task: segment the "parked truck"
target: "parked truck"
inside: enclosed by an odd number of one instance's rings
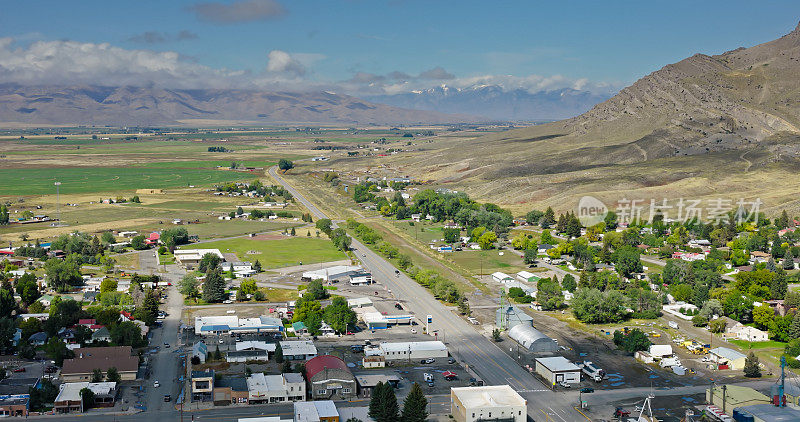
[[[600,382],[605,378],[606,372],[598,367],[591,361],[584,361],[578,365],[586,376],[592,379],[596,382]]]

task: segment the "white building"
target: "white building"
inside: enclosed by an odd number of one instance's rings
[[[302,273],[302,278],[309,280],[321,280],[326,282],[345,278],[356,273],[362,272],[362,268],[359,266],[333,266],[331,267],[308,271]]]
[[[255,403],[273,403],[291,401],[300,401],[305,400],[306,395],[305,388],[305,381],[300,373],[286,373],[278,375],[265,375],[262,373],[255,373],[246,379],[248,390],[248,402],[252,404]]]
[[[515,274],[518,281],[523,282],[529,283],[533,283],[537,282],[540,278],[540,277],[530,272],[526,271],[521,271]]]
[[[505,273],[501,272],[496,272],[492,274],[492,280],[499,283],[503,283],[507,281],[514,281],[513,277]]]
[[[535,370],[540,375],[551,385],[555,385],[563,381],[569,384],[576,384],[580,382],[581,375],[581,370],[578,366],[561,356],[553,356],[555,357],[536,358],[535,363]]]
[[[760,330],[754,327],[744,325],[738,322],[726,331],[726,337],[733,337],[737,339],[753,342],[770,340],[767,332]]]
[[[442,341],[423,341],[421,342],[384,342],[379,344],[380,355],[384,356],[386,361],[399,360],[414,360],[432,358],[448,358],[448,352],[447,348]]]
[[[280,333],[283,329],[283,325],[280,319],[264,316],[253,318],[240,318],[235,315],[195,317],[195,335],[218,335],[236,333]]]
[[[316,357],[318,352],[312,341],[298,340],[293,341],[281,341],[280,344],[284,358],[288,360],[307,360]]]
[[[369,285],[373,283],[373,278],[371,273],[367,272],[358,272],[349,275],[349,281],[351,285]]]
[[[316,401],[300,401],[294,403],[294,422],[319,422],[323,420],[327,422],[339,420],[339,414],[333,400],[318,400]]]
[[[347,299],[348,306],[351,308],[357,308],[370,307],[374,305],[371,299],[367,297],[362,297],[358,298]]]
[[[671,345],[658,345],[654,344],[649,347],[648,354],[655,359],[659,359],[674,355],[673,354],[673,350]]]
[[[474,422],[488,420],[512,420],[516,422],[525,422],[527,418],[527,401],[509,385],[498,385],[496,386],[465,387],[451,388],[451,413],[456,422]]]
[[[269,343],[262,341],[237,341],[235,345],[235,350],[228,351],[226,355],[226,361],[231,363],[236,362],[259,361],[268,361],[270,354],[274,354],[277,347],[275,343]]]
[[[177,263],[189,267],[193,267],[199,264],[202,258],[206,254],[212,254],[224,260],[224,257],[218,249],[178,249],[173,252],[173,254]]]

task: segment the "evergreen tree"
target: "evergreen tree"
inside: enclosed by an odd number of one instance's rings
[[[203,298],[205,301],[210,303],[215,302],[222,302],[225,298],[225,283],[220,271],[219,267],[215,267],[206,274],[206,278],[203,289]]]
[[[790,270],[794,269],[794,256],[793,256],[791,248],[787,248],[785,255],[784,254],[783,264],[782,266],[784,270]]]
[[[9,213],[7,208],[4,204],[0,204],[0,225],[8,225],[9,223]]]
[[[275,362],[281,364],[284,360],[284,358],[282,348],[280,344],[280,342],[276,343],[276,349],[274,353],[274,358]]]
[[[544,229],[548,229],[556,223],[554,212],[551,207],[548,207],[540,221],[540,226]]]
[[[253,265],[253,270],[257,272],[261,272],[262,270],[262,265],[259,260],[256,260]]]
[[[393,387],[390,384],[379,382],[373,390],[372,396],[369,407],[369,416],[377,422],[399,422],[399,408]]]
[[[759,360],[752,351],[745,359],[744,375],[749,378],[756,378],[761,377],[761,371],[759,365]]]
[[[772,279],[770,282],[770,298],[776,300],[783,299],[786,295],[788,288],[786,273],[782,268],[776,270],[775,274],[772,275]]]
[[[427,407],[428,402],[419,383],[414,383],[409,393],[404,402],[401,418],[401,422],[425,422],[428,416]]]
[[[219,346],[217,345],[213,356],[215,360],[220,360],[222,357],[221,353],[219,349]]]
[[[291,230],[290,234],[292,235],[290,236],[296,236],[296,231],[294,227],[292,227]]]
[[[793,318],[792,322],[789,329],[789,338],[792,339],[800,339],[800,316],[796,313]]]
[[[292,366],[290,361],[285,359],[281,367],[281,372],[284,373],[288,373],[292,372]]]

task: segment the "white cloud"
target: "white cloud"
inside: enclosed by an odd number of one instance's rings
[[[268,72],[292,74],[298,76],[303,76],[306,72],[306,67],[301,62],[285,51],[277,50],[272,50],[268,55],[268,63],[266,68]]]

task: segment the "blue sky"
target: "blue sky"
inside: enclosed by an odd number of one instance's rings
[[[532,90],[569,86],[599,90],[627,85],[649,72],[698,52],[714,54],[775,39],[792,30],[800,19],[800,1],[681,1],[659,2],[635,1],[527,1],[301,0],[248,0],[208,2],[183,0],[157,1],[3,1],[0,23],[0,39],[0,79],[32,83],[45,82],[148,83],[183,86],[243,86],[284,87],[288,89],[335,87],[352,92],[383,90],[398,92],[441,84],[466,85],[478,81],[504,83],[509,89],[516,85]],[[440,68],[423,78],[419,73]]]

